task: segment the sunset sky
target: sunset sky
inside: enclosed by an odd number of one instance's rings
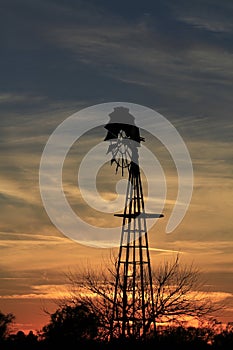
[[[154,267],[165,260],[173,258],[178,250],[184,263],[194,263],[202,272],[211,296],[216,300],[225,302],[227,307],[215,316],[222,321],[233,321],[233,241],[232,237],[233,189],[233,136],[232,102],[233,88],[233,2],[226,0],[153,0],[149,1],[69,0],[2,0],[0,6],[1,39],[0,92],[0,146],[0,201],[1,205],[0,236],[0,310],[16,314],[16,329],[39,330],[49,320],[42,310],[45,306],[54,310],[55,306],[51,300],[68,293],[66,273],[86,264],[99,264],[111,251],[105,248],[94,248],[79,244],[64,236],[51,222],[43,206],[39,189],[39,168],[42,152],[49,137],[59,124],[75,112],[96,104],[118,101],[123,101],[149,107],[160,113],[174,125],[186,144],[193,162],[194,184],[192,199],[189,209],[180,225],[170,235],[164,231],[177,196],[177,173],[173,162],[163,146],[144,133],[145,143],[157,156],[165,172],[168,189],[164,211],[165,217],[153,226],[149,232],[152,263]],[[110,214],[101,214],[91,209],[81,200],[77,182],[77,171],[80,161],[87,151],[105,137],[106,129],[98,128],[73,145],[64,165],[64,189],[73,210],[89,223],[104,227],[120,225],[119,220]],[[111,199],[117,182],[120,178],[109,164],[105,164],[98,176],[97,186],[103,197]]]

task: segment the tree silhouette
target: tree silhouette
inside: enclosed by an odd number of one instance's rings
[[[163,322],[169,323],[180,322],[190,317],[198,319],[209,316],[219,308],[208,298],[207,294],[202,292],[203,284],[201,280],[201,276],[197,269],[192,265],[189,266],[180,264],[180,258],[178,254],[172,262],[167,262],[153,271],[153,283],[156,321],[160,323]],[[71,298],[74,303],[81,302],[85,304],[99,318],[99,336],[103,338],[108,338],[109,336],[112,314],[117,261],[113,259],[112,264],[106,264],[107,268],[95,269],[87,268],[82,270],[78,273],[68,275],[69,280],[72,285],[71,291]],[[118,304],[119,302],[119,311],[123,309],[123,302],[122,297],[123,293],[119,293]],[[130,311],[132,300],[128,298],[126,306]],[[137,324],[140,324],[141,316],[138,310],[137,317]],[[148,335],[150,332],[150,319],[148,319]],[[121,335],[115,333],[116,338]]]
[[[214,349],[218,349],[231,350],[233,347],[233,322],[231,322],[227,324],[226,328],[217,334],[214,335],[213,340],[213,347]]]
[[[178,350],[187,349],[191,350],[194,349],[202,350],[209,349],[209,345],[207,340],[208,338],[208,329],[203,328],[187,327],[177,326],[175,327],[168,327],[164,330],[160,334],[158,338],[158,345],[159,349],[166,349],[170,347],[173,349],[180,349]]]
[[[98,328],[98,321],[96,315],[83,303],[79,303],[75,305],[65,305],[57,309],[54,313],[50,315],[50,321],[47,325],[43,327],[41,334],[43,338],[47,343],[61,346],[61,344],[65,345],[66,344],[75,345],[83,341],[90,340],[94,339],[96,337]]]
[[[188,265],[181,265],[179,256],[178,254],[173,262],[166,262],[156,270],[153,271],[153,277],[155,289],[155,309],[156,317],[159,322],[180,321],[184,320],[188,317],[200,319],[211,314],[218,309],[217,305],[214,305],[207,293],[202,291],[204,283],[202,281],[200,272],[192,264]]]
[[[14,321],[15,317],[12,313],[5,314],[0,311],[0,341],[4,340],[7,336],[9,332],[9,328],[13,321]]]

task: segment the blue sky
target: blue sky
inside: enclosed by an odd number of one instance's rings
[[[228,0],[165,1],[82,1],[2,0],[1,5],[0,105],[1,185],[0,199],[1,211],[1,270],[2,286],[0,308],[10,312],[9,299],[20,297],[25,300],[30,296],[39,299],[42,293],[46,299],[50,286],[62,286],[66,283],[60,276],[60,272],[77,263],[76,259],[90,259],[94,256],[100,258],[104,252],[81,247],[65,238],[50,222],[41,202],[38,183],[38,173],[41,154],[49,136],[64,119],[81,108],[100,103],[115,101],[123,101],[140,104],[154,109],[165,116],[177,129],[186,143],[193,162],[195,179],[193,197],[190,209],[179,228],[169,237],[165,236],[164,229],[166,221],[151,233],[151,244],[153,248],[183,250],[185,261],[194,260],[209,278],[212,292],[221,293],[230,301],[232,290],[232,152],[233,29],[232,18],[233,4]],[[174,169],[167,159],[164,150],[159,148],[159,155],[167,168],[169,183],[169,197],[172,202],[176,192],[176,179]],[[67,165],[66,184],[71,203],[76,203],[72,185],[72,161]],[[92,215],[82,203],[77,202],[84,214]],[[164,254],[158,253],[159,258],[153,252],[152,260],[156,263]],[[228,306],[227,317],[232,320],[232,307]],[[168,214],[172,206],[168,201],[166,209]],[[57,255],[64,257],[58,262]],[[91,220],[97,220],[95,214]]]

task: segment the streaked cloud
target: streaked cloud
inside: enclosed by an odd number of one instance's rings
[[[233,33],[233,27],[231,19],[231,13],[233,9],[232,7],[232,3],[228,1],[224,1],[221,3],[215,0],[213,1],[204,1],[198,0],[189,5],[179,1],[174,4],[170,1],[173,11],[177,15],[178,19],[194,26],[200,29],[216,33]],[[200,6],[203,9],[200,12]]]
[[[67,285],[51,285],[47,284],[49,285],[38,285],[32,286],[32,289],[33,293],[25,294],[21,294],[5,295],[4,297],[0,297],[0,299],[55,299],[53,300],[59,299],[70,298],[71,293],[69,289],[70,289],[70,287],[67,283]]]
[[[12,104],[16,103],[18,104],[23,103],[32,104],[36,103],[41,102],[44,100],[46,100],[46,97],[42,96],[36,96],[24,94],[5,93],[1,94],[0,95],[0,104],[6,103],[8,104]]]

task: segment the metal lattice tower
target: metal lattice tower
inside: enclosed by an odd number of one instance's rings
[[[142,139],[139,134],[139,129],[134,125],[131,114],[130,124],[124,124],[128,121],[124,112],[124,123],[119,121],[119,114],[122,118],[122,109],[120,115],[116,109],[110,116],[112,120],[104,127],[109,130],[105,140],[110,140],[109,152],[111,150],[113,157],[111,163],[116,162],[117,168],[122,167],[122,176],[124,167],[128,169],[128,182],[125,201],[124,213],[114,215],[122,218],[122,227],[118,259],[116,269],[116,276],[111,327],[111,337],[145,337],[148,331],[155,331],[155,315],[153,293],[153,287],[146,220],[148,218],[164,216],[160,214],[146,214],[145,209],[142,184],[139,163],[138,148]]]

